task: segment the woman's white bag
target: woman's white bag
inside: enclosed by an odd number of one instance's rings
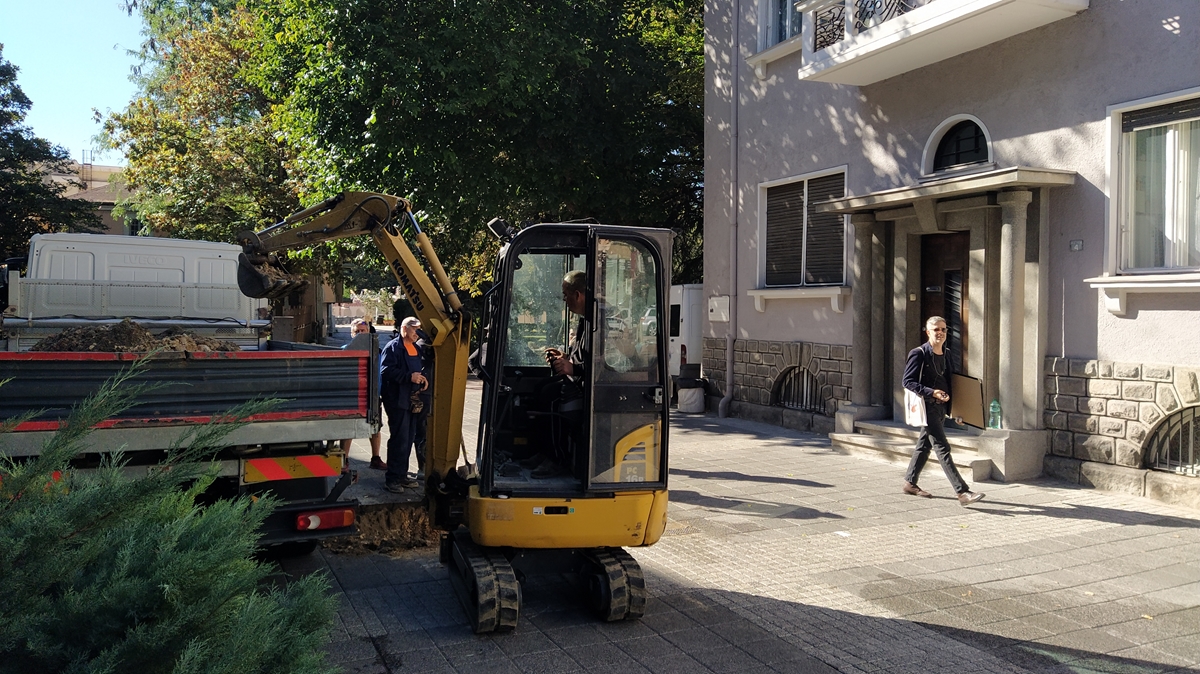
[[[905,421],[907,425],[918,427],[923,427],[928,425],[924,398],[919,394],[905,388]]]

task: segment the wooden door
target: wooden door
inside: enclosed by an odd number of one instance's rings
[[[955,372],[965,373],[968,321],[968,279],[970,244],[969,232],[946,233],[922,236],[921,253],[921,342],[926,341],[924,322],[929,316],[939,315],[946,319],[948,330],[948,344],[952,352]]]

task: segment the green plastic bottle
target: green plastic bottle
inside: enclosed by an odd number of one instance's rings
[[[993,429],[1001,429],[1001,405],[997,399],[993,399],[990,405],[989,412],[989,417],[987,427]]]

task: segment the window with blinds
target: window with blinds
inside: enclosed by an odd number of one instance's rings
[[[845,282],[845,220],[843,215],[816,212],[816,206],[830,199],[843,197],[845,193],[845,173],[838,173],[767,188],[766,199],[765,284],[769,286],[840,285]]]
[[[1200,98],[1121,113],[1122,140],[1120,172],[1121,178],[1121,268],[1127,271],[1154,270],[1200,270],[1200,126]]]

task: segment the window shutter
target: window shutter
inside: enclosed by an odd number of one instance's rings
[[[766,286],[800,285],[804,279],[803,267],[804,221],[804,180],[795,183],[767,188],[766,231]]]
[[[1129,132],[1135,129],[1200,117],[1200,97],[1164,105],[1122,113],[1122,132]]]
[[[843,197],[845,192],[845,175],[841,173],[808,180],[808,221],[805,283],[813,285],[842,284],[844,280],[845,236],[844,215],[815,212],[815,206],[830,199]]]

